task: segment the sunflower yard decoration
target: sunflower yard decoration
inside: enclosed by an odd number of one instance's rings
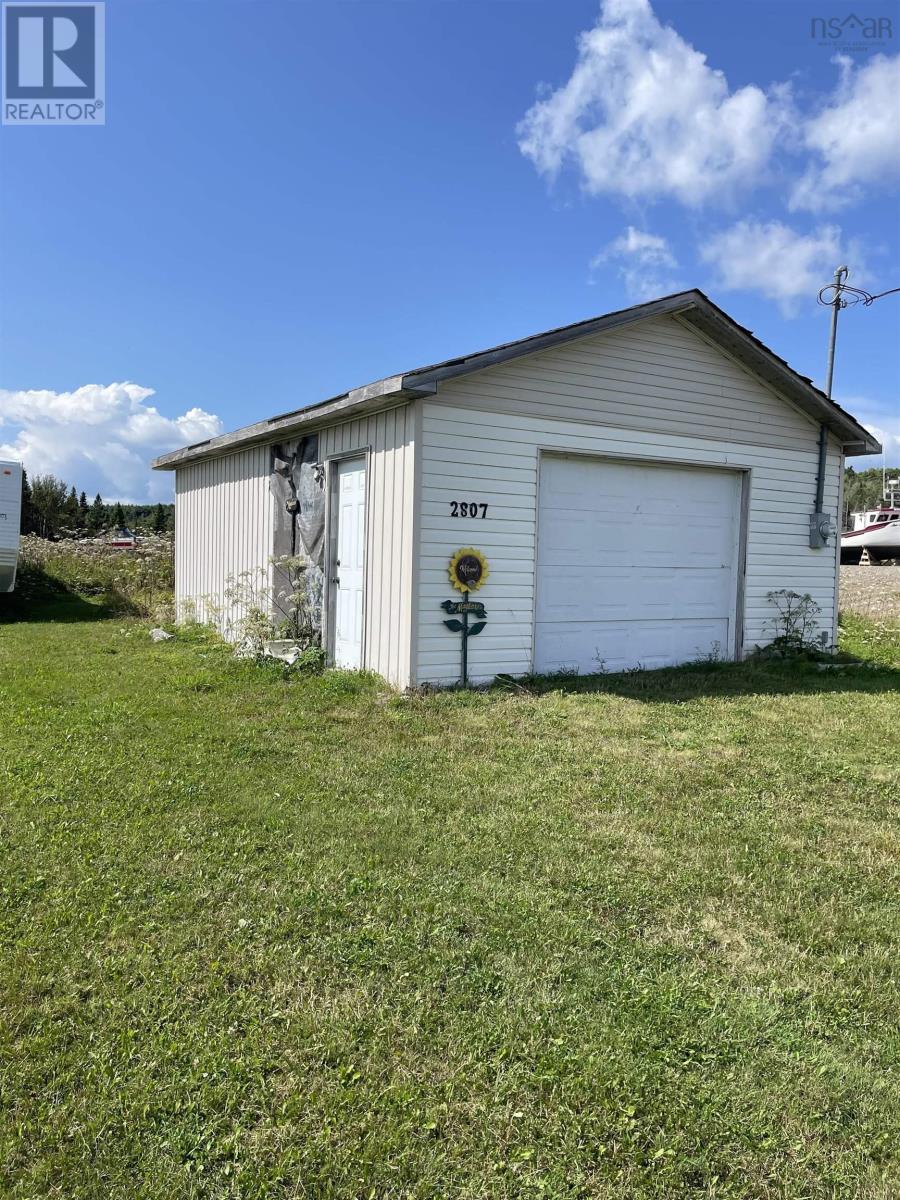
[[[489,569],[487,561],[483,554],[476,549],[470,547],[457,550],[450,560],[448,571],[452,586],[464,593],[478,590],[485,582],[489,574]]]
[[[468,681],[468,639],[480,633],[486,625],[486,611],[482,602],[468,599],[469,594],[483,586],[489,574],[487,559],[476,549],[470,547],[460,549],[451,557],[448,569],[451,584],[467,598],[458,601],[446,600],[440,605],[448,615],[455,614],[443,622],[451,632],[458,632],[461,636],[461,685],[466,688]],[[469,625],[470,614],[476,618],[475,624]]]

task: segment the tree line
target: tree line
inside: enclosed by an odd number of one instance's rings
[[[174,530],[174,504],[160,504],[152,505],[105,503],[99,492],[90,503],[85,493],[50,474],[36,475],[30,481],[24,468],[22,478],[21,533],[54,539],[62,534],[100,535],[112,529],[129,528],[136,532],[163,533]]]

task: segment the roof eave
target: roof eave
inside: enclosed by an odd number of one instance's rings
[[[675,316],[704,334],[776,390],[790,399],[815,420],[824,422],[844,445],[866,447],[852,450],[853,454],[880,454],[881,447],[865,428],[748,331],[741,327],[697,289],[687,291],[499,347],[405,375],[403,379],[407,386],[438,382],[463,375],[588,336],[658,316]]]
[[[434,392],[436,388],[426,384],[418,387],[405,387],[403,376],[391,376],[348,392],[327,401],[257,423],[159,456],[150,464],[154,470],[174,470],[191,463],[236,452],[255,445],[273,443],[297,433],[311,432],[349,416],[376,410]]]

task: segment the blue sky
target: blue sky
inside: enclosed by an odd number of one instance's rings
[[[148,472],[147,460],[162,450],[317,400],[377,377],[624,306],[660,292],[698,285],[801,372],[823,382],[828,313],[814,299],[841,260],[850,263],[851,281],[875,291],[900,285],[897,184],[900,161],[900,10],[890,5],[855,5],[858,17],[893,15],[892,35],[874,43],[846,35],[825,46],[810,34],[820,3],[609,0],[599,3],[423,0],[111,0],[107,5],[107,124],[99,128],[1,128],[0,456],[21,454],[32,472],[51,470],[88,491],[125,499],[168,498],[172,478]],[[900,460],[900,295],[842,314],[834,396],[889,439],[892,458]]]

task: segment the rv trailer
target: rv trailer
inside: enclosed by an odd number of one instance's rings
[[[22,468],[20,463],[0,461],[0,594],[14,591],[19,545],[22,492]]]

